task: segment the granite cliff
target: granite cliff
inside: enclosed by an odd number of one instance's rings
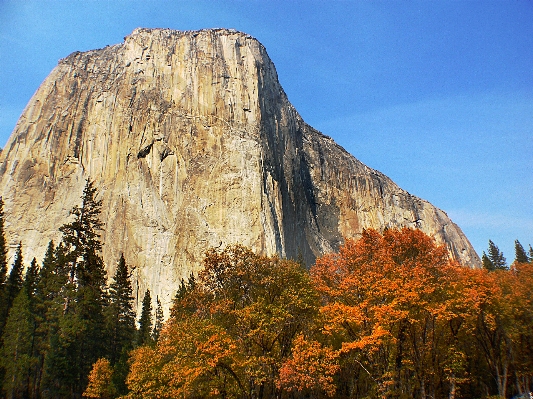
[[[306,124],[290,103],[278,81],[276,71],[263,46],[256,39],[237,31],[220,29],[186,32],[163,29],[137,29],[120,44],[82,53],[77,52],[60,61],[30,100],[0,157],[0,192],[5,202],[7,240],[14,246],[22,240],[26,259],[35,256],[41,260],[49,239],[60,240],[58,229],[67,219],[72,206],[77,205],[87,177],[93,180],[103,200],[104,260],[112,273],[122,251],[130,265],[135,265],[135,289],[141,295],[147,287],[168,306],[180,280],[200,268],[205,250],[238,242],[263,253],[296,258],[300,252],[310,264],[317,255],[336,250],[345,237],[357,237],[364,228],[417,227],[447,246],[451,256],[466,265],[479,266],[479,258],[462,232],[441,210],[403,190],[383,174],[364,165],[330,139]]]

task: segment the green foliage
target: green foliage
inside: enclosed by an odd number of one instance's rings
[[[48,332],[49,347],[45,360],[45,386],[53,396],[61,397],[83,392],[86,385],[89,372],[95,361],[104,355],[106,347],[105,333],[106,329],[104,310],[107,305],[107,295],[106,274],[100,252],[102,246],[99,240],[102,224],[99,219],[101,207],[101,201],[96,200],[96,190],[88,180],[83,193],[81,207],[74,207],[71,213],[73,220],[63,225],[60,230],[63,234],[63,241],[56,251],[54,268],[57,273],[52,272],[50,284],[54,282],[54,274],[60,277],[66,275],[68,279],[54,298],[55,305],[62,304],[62,313],[56,314],[57,321]],[[56,311],[61,309],[54,306]]]
[[[152,304],[150,290],[146,290],[142,303],[141,315],[139,321],[139,327],[137,332],[136,345],[137,347],[145,345],[150,345],[153,343],[152,336]]]
[[[32,298],[36,295],[37,287],[39,280],[39,269],[36,258],[33,258],[25,274],[23,285],[27,292],[29,297]]]
[[[3,300],[4,286],[7,274],[7,247],[4,229],[5,220],[4,219],[4,203],[2,197],[0,197],[0,312],[4,305]]]
[[[515,240],[515,262],[522,263],[528,263],[531,261],[521,243],[517,240]]]
[[[161,303],[158,296],[157,298],[156,296],[156,301],[157,305],[156,309],[154,326],[152,334],[152,340],[156,343],[158,342],[163,325],[164,319],[163,311]]]
[[[22,248],[21,242],[19,243],[11,269],[5,284],[3,305],[0,323],[0,335],[3,331],[3,327],[7,319],[9,310],[11,307],[15,298],[21,290],[23,283],[22,275],[24,267],[23,265]]]
[[[502,270],[506,270],[507,268],[506,258],[504,257],[502,253],[492,240],[489,240],[488,256],[484,251],[482,257],[482,263],[484,268],[489,271]]]
[[[106,352],[106,356],[115,370],[112,377],[114,385],[119,393],[126,393],[125,381],[128,370],[127,360],[129,351],[133,348],[133,344],[135,337],[135,314],[133,310],[133,301],[132,288],[130,278],[130,273],[123,254],[121,254],[113,279],[109,289],[109,304],[105,310],[107,337],[108,346]]]
[[[30,369],[35,361],[33,354],[33,346],[34,323],[33,316],[30,309],[30,300],[24,287],[18,293],[9,312],[9,316],[6,323],[2,339],[3,345],[0,354],[0,365],[4,368],[5,372],[3,386],[7,398],[16,398],[26,396],[28,389],[28,378],[30,374]]]
[[[81,256],[84,251],[91,249],[95,253],[101,250],[101,245],[99,232],[102,230],[103,225],[99,218],[101,212],[102,200],[96,200],[97,190],[94,186],[93,182],[87,180],[82,196],[82,202],[81,207],[75,206],[70,213],[74,216],[74,220],[61,226],[59,230],[63,233],[63,241],[70,250],[69,261],[76,261],[76,256]]]

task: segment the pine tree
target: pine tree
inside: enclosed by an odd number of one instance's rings
[[[102,201],[96,199],[97,191],[92,182],[88,179],[82,195],[82,203],[81,207],[76,206],[71,210],[71,214],[75,217],[71,223],[67,223],[60,227],[60,230],[63,234],[63,241],[71,251],[69,260],[74,262],[88,249],[92,249],[93,252],[97,253],[101,250],[100,233],[103,227],[103,223],[99,219],[101,211]]]
[[[182,278],[180,285],[173,299],[172,305],[170,311],[170,318],[175,320],[184,309],[184,301],[186,297],[189,293],[193,292],[196,286],[196,279],[193,273],[191,273],[187,282]],[[187,309],[187,311],[193,311],[193,309]]]
[[[131,349],[135,333],[135,314],[133,310],[133,292],[128,269],[124,256],[121,254],[114,277],[109,290],[109,305],[106,311],[106,316],[110,340],[110,346],[107,354],[112,366],[119,360],[123,351]]]
[[[123,254],[121,254],[109,291],[109,305],[106,310],[106,320],[109,345],[106,356],[110,359],[110,363],[114,370],[112,379],[115,387],[120,394],[127,393],[125,382],[126,377],[129,370],[128,363],[128,356],[133,346],[136,331],[135,326],[135,314],[133,310],[133,302],[132,287],[130,279],[130,273]]]
[[[139,321],[139,328],[137,334],[136,346],[151,345],[152,343],[151,335],[152,331],[152,308],[150,291],[147,289],[144,296],[142,303],[142,307],[141,314]]]
[[[3,208],[4,204],[1,196],[0,198],[0,313],[4,306],[4,299],[5,285],[7,274],[7,247],[4,230],[4,215]],[[0,328],[1,326],[1,319],[0,321]]]
[[[489,240],[488,256],[483,251],[482,261],[485,268],[490,271],[497,270],[506,270],[507,268],[506,259],[492,240]],[[485,261],[486,263],[485,257],[490,261],[490,266],[488,263],[485,267]]]
[[[31,263],[29,267],[26,271],[23,284],[29,297],[32,302],[36,294],[39,277],[39,269],[36,258],[33,258]]]
[[[53,274],[54,266],[54,255],[55,249],[53,241],[50,241],[48,245],[42,265],[38,272],[37,283],[35,289],[35,314],[36,328],[34,336],[35,344],[36,361],[35,368],[32,374],[34,389],[33,397],[39,397],[40,385],[44,369],[44,360],[48,348],[47,343],[48,333],[51,322],[45,317],[50,308],[49,291],[49,283]]]
[[[529,263],[530,260],[526,252],[521,243],[517,240],[515,240],[515,262],[522,263]]]
[[[156,302],[157,304],[155,316],[155,321],[152,335],[152,339],[156,344],[159,339],[159,338],[164,321],[164,316],[161,301],[160,303],[159,297],[156,297]]]
[[[101,210],[101,200],[96,200],[97,191],[92,182],[87,181],[81,200],[81,207],[75,206],[70,213],[74,217],[72,221],[63,225],[60,230],[63,234],[63,240],[56,253],[57,268],[67,272],[67,282],[62,287],[59,297],[63,303],[57,331],[52,331],[49,337],[50,347],[45,363],[47,388],[51,390],[51,394],[56,397],[81,395],[86,385],[89,372],[94,362],[104,355],[106,344],[104,310],[107,305],[107,296],[106,275],[103,261],[100,255],[101,248],[100,235],[102,224],[99,218]]]
[[[34,322],[30,307],[30,301],[25,288],[22,288],[17,295],[10,310],[3,336],[3,344],[0,359],[0,364],[5,371],[3,387],[7,398],[17,398],[27,396],[29,388],[28,385],[28,378],[30,374],[30,369],[34,360],[33,355],[33,346]]]
[[[490,271],[494,271],[495,269],[494,265],[493,264],[485,252],[486,251],[483,251],[482,258],[482,267],[486,270]]]
[[[22,287],[23,282],[22,278],[23,268],[22,245],[19,243],[10,272],[5,284],[3,307],[1,310],[0,321],[0,335],[2,334],[9,312],[15,298],[18,294]]]

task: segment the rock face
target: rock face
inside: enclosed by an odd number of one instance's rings
[[[289,102],[278,81],[276,71],[263,46],[256,39],[237,31],[220,29],[189,32],[166,30],[137,29],[121,44],[83,53],[77,52],[60,61],[29,102],[0,158],[0,193],[5,201],[6,235],[13,247],[22,240],[26,261],[34,256],[41,260],[49,240],[60,241],[59,227],[67,221],[72,207],[79,204],[86,178],[93,179],[103,201],[104,259],[111,274],[122,251],[134,270],[135,286],[139,302],[146,287],[168,307],[181,278],[199,270],[205,250],[238,242],[262,253],[296,258],[300,252],[309,264],[320,254],[336,250],[345,237],[357,237],[364,228],[417,227],[448,247],[451,256],[468,265],[477,266],[481,261],[462,232],[441,210],[399,188],[387,177],[361,163],[330,139],[306,124]]]

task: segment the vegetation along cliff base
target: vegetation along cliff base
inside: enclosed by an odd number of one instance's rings
[[[101,205],[93,184],[88,181],[79,206],[73,208],[70,220],[61,227],[62,242],[49,244],[44,258],[39,264],[34,258],[23,276],[22,243],[10,269],[6,266],[3,203],[0,203],[1,357],[2,394],[8,398],[337,398],[502,398],[529,393],[533,379],[533,267],[531,255],[517,244],[517,258],[510,267],[467,268],[450,259],[447,250],[418,229],[365,230],[359,240],[346,240],[338,252],[320,257],[309,270],[300,259],[292,260],[259,255],[239,244],[207,251],[201,272],[182,282],[174,297],[169,319],[164,321],[159,299],[154,312],[149,290],[145,292],[138,323],[134,312],[131,279],[132,268],[122,256],[109,283],[101,256],[99,212]],[[504,257],[491,247],[487,259],[492,262]]]

